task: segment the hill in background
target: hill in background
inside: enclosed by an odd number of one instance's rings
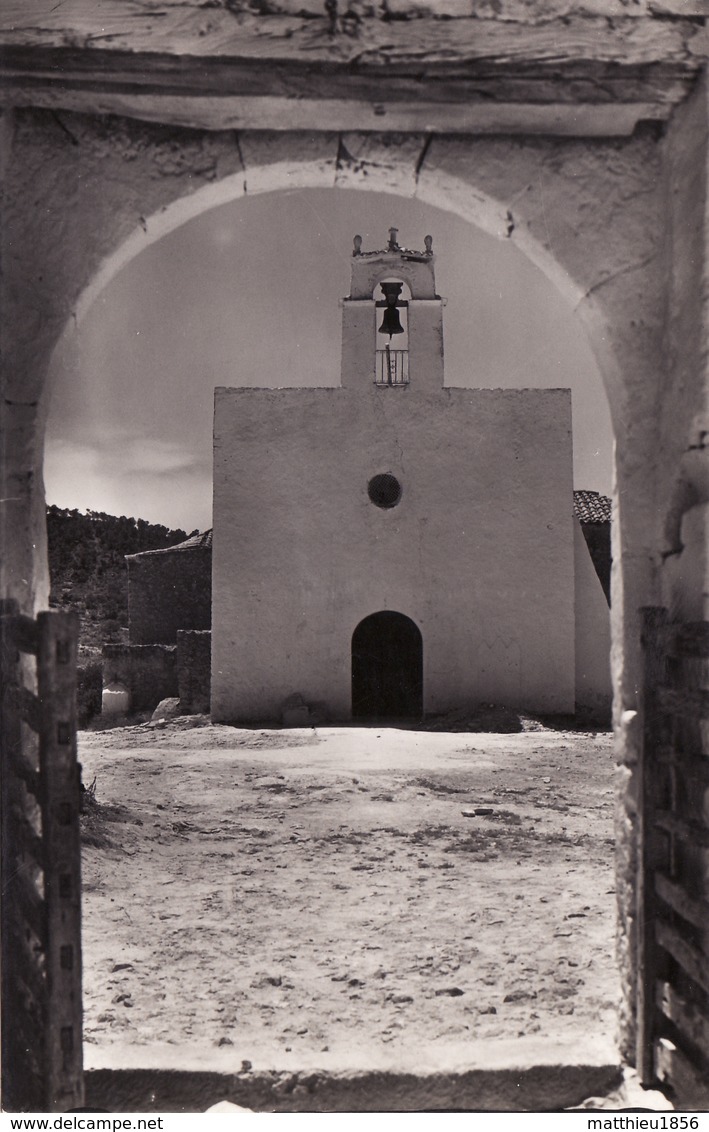
[[[99,654],[102,644],[127,640],[128,612],[128,579],[125,555],[172,546],[186,539],[189,533],[129,517],[118,517],[99,512],[60,508],[53,505],[47,508],[48,551],[50,579],[50,607],[76,610],[81,617],[80,656],[86,658]]]

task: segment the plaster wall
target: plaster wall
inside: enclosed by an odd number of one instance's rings
[[[411,381],[435,394],[442,387],[444,375],[444,354],[442,304],[441,300],[411,300],[409,307],[409,361]]]
[[[709,555],[707,546],[709,526],[709,503],[701,503],[690,508],[683,513],[681,528],[682,552],[667,559],[663,581],[670,592],[673,619],[681,621],[692,621],[709,620]]]
[[[662,556],[662,600],[673,617],[685,617],[690,609],[694,619],[708,616],[705,589],[693,585],[708,574],[709,527],[706,522],[709,493],[709,256],[706,249],[706,237],[709,232],[709,159],[702,148],[709,133],[709,95],[705,78],[691,97],[678,111],[667,139],[668,223],[671,239],[668,243],[669,307],[666,331],[668,364],[664,378],[660,405],[661,441],[659,457],[657,539]],[[697,240],[697,234],[704,232],[705,240]]]
[[[413,378],[409,387],[301,390],[217,389],[215,413],[212,708],[214,719],[252,721],[278,718],[283,701],[298,691],[307,701],[326,701],[332,718],[349,718],[351,710],[351,636],[359,621],[384,608],[406,614],[421,628],[424,653],[424,711],[435,714],[483,700],[553,712],[574,710],[574,610],[570,392],[417,388]],[[375,507],[366,493],[371,476],[391,472],[402,483],[402,501],[391,510]]]
[[[576,648],[575,659],[576,707],[589,710],[604,721],[610,718],[612,698],[612,691],[610,671],[610,610],[579,521],[574,517],[575,609],[575,632]]]

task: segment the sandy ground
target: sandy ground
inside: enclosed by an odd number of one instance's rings
[[[249,731],[177,721],[160,728],[147,725],[79,736],[85,784],[95,778],[97,804],[85,819],[84,888],[85,1041],[106,1050],[163,1043],[270,1050],[275,1065],[317,1050],[387,1051],[388,1058],[419,1040],[501,1039],[536,1034],[571,1040],[614,1034],[617,989],[614,965],[613,764],[610,735],[544,731],[505,735],[431,733],[378,729]]]

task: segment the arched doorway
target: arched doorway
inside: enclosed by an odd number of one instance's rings
[[[355,629],[352,639],[352,714],[354,719],[389,720],[420,719],[423,713],[423,644],[420,630],[411,619],[400,613],[392,611],[381,611],[364,618]]]

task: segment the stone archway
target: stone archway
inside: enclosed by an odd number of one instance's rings
[[[47,601],[42,465],[48,363],[59,339],[114,271],[152,240],[206,207],[241,194],[315,185],[384,189],[444,207],[504,238],[514,240],[557,284],[586,328],[605,382],[617,438],[613,665],[624,796],[620,849],[622,950],[632,983],[634,772],[639,746],[639,607],[657,600],[660,591],[662,554],[681,555],[682,545],[664,546],[658,530],[669,512],[675,533],[685,512],[707,498],[695,473],[678,469],[682,452],[699,448],[692,440],[692,418],[702,409],[705,321],[702,294],[703,257],[682,259],[693,233],[706,230],[706,178],[686,178],[691,139],[706,136],[707,91],[702,83],[677,112],[666,138],[651,124],[626,137],[574,137],[275,132],[189,129],[64,111],[20,110],[5,116],[2,145],[5,162],[2,295],[5,444],[2,528],[6,548],[2,588],[28,611]]]
[[[26,533],[11,540],[19,558],[9,564],[7,586],[25,607],[46,601],[46,581],[41,544],[29,557],[28,514],[41,515],[43,503],[40,474],[46,374],[52,352],[61,336],[66,344],[84,310],[115,272],[148,244],[206,208],[243,195],[299,187],[342,187],[384,190],[441,206],[499,237],[513,240],[554,281],[586,328],[606,385],[616,435],[623,437],[617,473],[619,493],[627,498],[626,471],[639,463],[635,449],[652,448],[656,426],[652,409],[660,377],[658,329],[662,323],[658,274],[661,190],[647,190],[647,170],[660,164],[656,141],[647,130],[636,137],[593,142],[578,139],[430,138],[420,135],[293,135],[278,133],[176,130],[132,121],[30,111],[18,113],[13,127],[7,191],[9,226],[19,235],[14,246],[32,249],[17,261],[9,248],[4,314],[10,329],[25,313],[24,294],[33,295],[34,331],[19,342],[8,328],[8,410],[15,418],[24,466],[19,495],[13,487],[7,521]],[[650,521],[647,492],[637,494],[620,542],[633,544]],[[641,589],[647,590],[649,574],[631,553]],[[630,585],[627,618],[630,625],[640,601]],[[621,586],[616,583],[615,615],[624,621]],[[630,309],[635,318],[619,318],[618,311]],[[637,679],[630,671],[628,683],[633,695]],[[26,210],[30,181],[33,210]],[[608,238],[600,243],[596,234],[605,228]]]

